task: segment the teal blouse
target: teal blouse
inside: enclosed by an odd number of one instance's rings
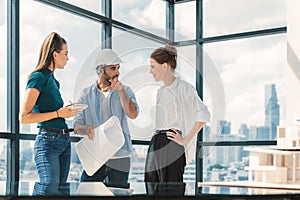
[[[31,74],[29,79],[27,83],[26,89],[31,88],[36,88],[40,93],[32,112],[39,113],[52,112],[57,110],[62,107],[63,107],[64,103],[59,90],[60,86],[59,82],[54,78],[53,73],[52,71],[47,68],[40,71],[35,72]],[[64,118],[56,118],[42,122],[37,123],[37,127],[54,128],[67,128],[67,125]]]

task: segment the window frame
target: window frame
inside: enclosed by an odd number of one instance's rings
[[[103,41],[111,37],[111,30],[112,26],[152,40],[163,44],[170,43],[176,46],[184,46],[196,44],[196,64],[197,68],[196,79],[196,88],[199,96],[203,99],[203,80],[201,73],[204,67],[203,61],[203,45],[208,43],[245,38],[276,34],[287,33],[287,27],[282,27],[230,34],[204,38],[203,35],[203,1],[196,0],[196,39],[183,41],[175,41],[174,32],[174,17],[175,11],[174,4],[188,2],[190,1],[167,1],[166,6],[166,30],[168,30],[165,38],[153,34],[115,20],[111,16],[111,0],[103,0],[102,8],[106,8],[103,15],[98,14],[58,0],[35,0],[37,1],[57,8],[73,14],[88,18],[97,22],[105,24],[103,31]],[[18,118],[20,97],[19,94],[19,45],[20,32],[19,27],[20,23],[19,16],[19,0],[8,1],[7,11],[8,15],[7,21],[8,25],[7,34],[7,101],[7,132],[0,132],[0,139],[7,139],[8,143],[7,156],[7,180],[6,195],[11,196],[18,196],[19,182],[19,174],[20,168],[19,164],[20,152],[20,140],[35,140],[35,134],[26,134],[20,133],[20,126]],[[275,145],[276,141],[225,141],[213,143],[209,142],[203,142],[203,138],[200,133],[197,138],[197,142],[198,146],[196,156],[196,177],[195,188],[198,188],[197,183],[203,181],[203,162],[200,149],[203,146],[242,146],[265,145]],[[134,140],[133,145],[149,145],[147,141]],[[111,47],[111,40],[102,47],[108,48]],[[71,142],[76,142],[80,139],[77,137],[71,137]],[[196,191],[195,195],[199,195],[201,191]]]

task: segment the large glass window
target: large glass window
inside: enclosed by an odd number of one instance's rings
[[[83,0],[85,1],[77,0],[63,0],[63,1],[72,5],[74,5],[87,10],[94,12],[98,14],[102,14],[102,0],[98,1],[100,0]]]
[[[26,86],[27,76],[35,67],[38,61],[39,50],[45,37],[51,32],[55,31],[65,38],[68,44],[69,56],[69,60],[64,70],[55,70],[55,77],[60,83],[60,90],[65,104],[67,104],[69,100],[73,102],[75,93],[77,90],[76,86],[83,83],[76,83],[81,80],[78,78],[79,74],[84,72],[83,67],[93,67],[83,65],[90,52],[100,45],[101,41],[101,25],[94,22],[48,6],[44,4],[30,0],[25,0],[20,2],[20,19],[21,17],[20,30],[20,97],[21,103],[23,98]],[[36,133],[36,124],[32,124],[28,125],[21,125],[21,132],[32,133]],[[71,126],[71,119],[68,119],[68,122]],[[76,26],[76,32],[74,29]]]
[[[37,171],[34,160],[34,141],[21,141],[20,144],[20,181],[29,182],[34,182],[39,180]]]
[[[186,81],[193,85],[196,89],[196,73],[197,69],[196,64],[196,47],[195,45],[191,45],[189,46],[177,47],[177,67],[175,71],[175,76],[179,76],[182,80]],[[193,160],[186,164],[186,165],[183,177],[184,182],[195,182],[196,178],[196,170],[195,160]]]
[[[224,181],[243,181],[248,180],[248,171],[246,171],[244,167],[249,166],[249,151],[244,151],[243,146],[219,146],[214,148],[210,147],[203,147],[203,182],[209,181],[215,182]]]
[[[6,126],[7,122],[7,93],[7,76],[6,72],[7,64],[7,22],[6,13],[7,1],[5,0],[1,0],[3,1],[0,1],[0,48],[0,97],[0,131],[5,131],[7,130]]]
[[[224,99],[217,99],[212,111],[213,117],[212,121],[216,121],[215,127],[211,127],[209,135],[212,137],[205,137],[205,141],[243,140],[276,140],[277,125],[284,123],[286,119],[286,111],[287,107],[296,105],[286,105],[287,99],[294,97],[287,95],[286,88],[294,85],[289,81],[290,77],[286,59],[286,37],[284,33],[280,35],[259,37],[255,38],[225,41],[224,42],[205,44],[204,49],[208,56],[204,61],[205,77],[210,77],[211,70],[205,67],[206,63],[212,61],[215,65],[218,74],[222,84],[218,89],[225,94]],[[213,93],[212,89],[215,85],[208,85],[205,91],[205,97],[216,98],[209,93]],[[220,104],[225,106],[225,110],[220,109],[216,106]],[[223,116],[219,113],[224,111],[223,118],[216,118],[216,116]],[[296,112],[293,116],[297,116]]]
[[[278,27],[282,26],[286,26],[286,0],[263,0],[265,1],[257,0],[204,0],[203,16],[203,20],[204,26],[203,28],[205,37],[227,34],[231,34],[240,32],[253,31],[259,29],[265,29]]]
[[[0,139],[0,195],[3,196],[6,194],[6,189],[7,171],[7,140],[3,139]]]
[[[131,159],[131,165],[129,177],[129,182],[144,182],[145,163],[147,154],[148,146],[144,145],[134,145],[134,155]]]
[[[192,1],[190,2],[175,4],[175,41],[188,40],[195,39],[196,37],[196,1]]]
[[[126,1],[112,0],[112,18],[135,27],[141,29],[151,32],[160,36],[165,37],[166,35],[165,29],[166,21],[166,1],[148,0],[142,0],[144,1],[136,0]]]
[[[132,89],[135,94],[140,110],[138,117],[136,119],[132,120],[129,119],[128,122],[131,132],[132,139],[141,140],[150,140],[153,133],[154,128],[154,117],[156,92],[161,84],[160,82],[156,82],[150,72],[149,58],[153,50],[162,45],[152,41],[135,35],[131,33],[126,32],[113,28],[113,44],[112,48],[120,55],[124,63],[121,64],[120,73],[120,79],[124,85],[128,86]]]
[[[189,45],[191,46],[176,47],[178,56],[177,57],[177,67],[175,71],[175,76],[179,76],[184,80],[188,82],[194,86],[196,89],[196,70],[197,72],[196,63],[196,46],[194,45]]]
[[[204,43],[204,54],[196,55],[196,45],[178,46],[178,65],[175,74],[195,86],[197,72],[196,59],[204,62],[202,75],[204,82],[204,103],[209,106],[213,120],[205,125],[203,133],[204,142],[210,142],[208,146],[202,147],[203,164],[202,168],[203,181],[239,181],[248,180],[249,174],[248,168],[251,157],[245,146],[214,146],[212,142],[227,141],[238,141],[238,142],[276,140],[277,126],[289,124],[300,117],[297,104],[300,98],[296,93],[300,87],[297,66],[286,61],[286,33],[262,36],[208,43]],[[93,69],[95,54],[105,40],[101,41],[103,24],[91,20],[34,0],[21,0],[20,5],[20,41],[20,103],[22,103],[28,76],[38,62],[39,51],[44,38],[51,32],[56,31],[68,41],[69,61],[64,70],[55,70],[55,77],[60,83],[60,89],[65,105],[70,101],[75,102],[82,89],[95,82],[98,77]],[[129,86],[135,94],[140,108],[139,116],[135,120],[128,119],[132,140],[149,141],[154,133],[154,124],[156,93],[162,82],[155,82],[150,72],[149,57],[153,50],[164,45],[150,39],[151,35],[144,37],[112,27],[112,49],[118,53],[123,61],[120,70],[120,79],[123,84]],[[197,27],[204,32],[204,37],[210,37],[286,26],[286,0],[203,0],[203,27]],[[112,0],[112,19],[162,37],[166,37],[166,1],[150,0],[141,1],[137,0],[124,1]],[[0,0],[0,83],[1,87],[0,104],[0,131],[6,131],[7,117],[7,39],[7,0]],[[196,1],[184,1],[175,5],[174,21],[175,25],[175,41],[195,40],[196,33]],[[19,195],[31,195],[34,183],[39,178],[34,163],[33,146],[34,140],[21,140],[20,145],[20,173]],[[132,158],[129,182],[144,182],[145,159],[149,145],[134,145],[134,154]],[[0,139],[0,195],[6,195],[7,159],[8,143],[6,139]],[[61,0],[78,7],[103,15],[102,0]],[[68,182],[80,182],[82,167],[72,144],[71,163]],[[195,182],[196,168],[195,159],[185,167],[184,182]],[[36,124],[20,124],[20,133],[37,133]],[[72,127],[72,119],[67,119],[68,126]],[[53,3],[60,3],[54,0]]]
[[[155,113],[156,93],[162,82],[156,82],[150,73],[149,58],[153,50],[164,45],[142,38],[130,33],[121,31],[117,29],[113,29],[113,49],[117,51],[121,56],[121,59],[125,62],[121,64],[120,73],[120,79],[124,85],[130,86],[135,94],[140,110],[138,117],[134,120],[128,119],[128,122],[131,132],[132,139],[137,140],[144,140],[149,141],[154,134],[155,124]],[[178,63],[176,71],[176,75],[189,82],[195,86],[195,60],[196,62],[195,46],[186,46],[177,48],[178,54]],[[130,181],[144,181],[144,174],[145,159],[148,147],[149,146],[135,145],[135,155],[132,159],[132,165],[130,173]],[[191,162],[187,167],[184,180],[187,181],[195,181],[195,162]],[[126,40],[126,46],[124,44]]]
[[[34,141],[21,141],[20,146],[20,181],[23,182],[34,182],[39,181],[39,179],[34,159]],[[68,179],[69,182],[80,181],[81,174],[82,170],[82,167],[78,158],[77,154],[75,150],[71,150],[71,164]],[[74,147],[75,143],[71,143],[71,148],[74,149]],[[2,150],[0,151],[0,157],[1,155]]]
[[[55,78],[60,82],[60,89],[65,105],[70,101],[75,102],[79,86],[87,86],[82,78],[84,76],[87,80],[89,74],[93,67],[94,60],[89,61],[88,57],[93,50],[100,46],[101,42],[101,29],[102,25],[94,22],[48,6],[44,4],[30,0],[25,0],[20,2],[21,17],[20,40],[20,96],[21,102],[24,95],[28,73],[33,70],[37,63],[40,48],[44,39],[50,32],[55,31],[65,38],[68,44],[69,56],[69,60],[64,70],[55,70]],[[33,141],[22,141],[20,147],[20,180],[24,182],[20,188],[20,194],[31,194],[33,185],[31,183],[39,179],[38,177],[33,158]],[[71,163],[68,181],[79,181],[82,169],[76,153],[74,149],[74,144],[72,144],[72,148]],[[20,129],[22,133],[37,133],[36,124],[21,124]],[[73,127],[71,118],[67,120],[69,127]],[[30,181],[27,185],[24,183]],[[42,19],[37,21],[36,18]],[[76,31],[73,30],[76,26]]]

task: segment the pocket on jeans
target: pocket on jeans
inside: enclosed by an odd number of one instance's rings
[[[42,139],[43,141],[52,142],[57,140],[59,136],[59,134],[58,133],[46,132],[42,134]]]

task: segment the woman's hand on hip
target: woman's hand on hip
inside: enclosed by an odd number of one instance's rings
[[[174,132],[168,131],[167,132],[167,138],[179,144],[180,145],[184,146],[185,144],[185,140],[177,130],[173,128],[170,129]]]

